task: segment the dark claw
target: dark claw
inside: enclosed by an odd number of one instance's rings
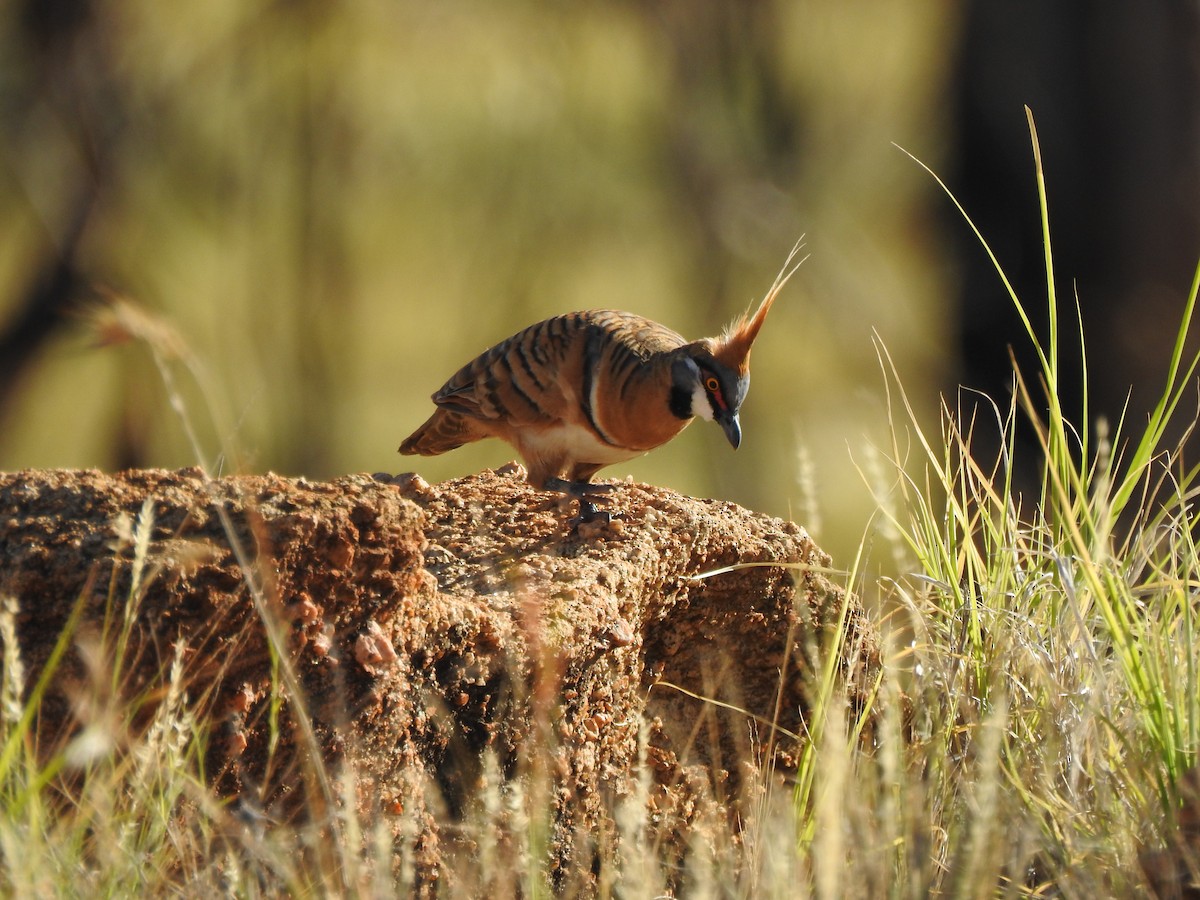
[[[573,530],[577,530],[582,525],[596,523],[607,525],[612,519],[611,513],[606,510],[599,509],[591,502],[581,497],[579,501],[579,514],[573,518],[569,522]]]
[[[576,533],[581,525],[592,524],[607,525],[613,518],[608,511],[598,509],[594,501],[615,490],[618,485],[606,483],[593,483],[585,481],[570,481],[552,476],[540,484],[543,489],[560,493],[577,500],[578,504],[578,514],[567,522]]]

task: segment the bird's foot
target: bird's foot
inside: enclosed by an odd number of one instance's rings
[[[578,532],[582,526],[589,526],[602,527],[608,525],[613,518],[609,511],[600,509],[587,499],[581,497],[578,499],[579,513],[569,521],[573,531]]]
[[[616,489],[617,485],[602,483],[598,484],[581,481],[569,481],[558,478],[550,478],[542,485],[545,489],[558,492],[575,499],[578,504],[578,514],[568,522],[574,534],[588,532],[585,537],[594,531],[603,528],[613,519],[610,512],[597,508],[595,501]]]

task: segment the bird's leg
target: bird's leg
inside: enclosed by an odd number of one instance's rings
[[[570,481],[555,477],[551,477],[544,480],[542,487],[547,490],[563,493],[576,498],[587,497],[594,494],[608,493],[616,489],[617,485],[605,483],[593,483],[585,481]]]
[[[581,525],[597,522],[606,526],[613,518],[609,511],[599,509],[590,501],[582,497],[578,498],[579,510],[578,514],[570,520],[570,524],[576,528]]]
[[[579,514],[571,520],[571,524],[576,527],[581,524],[596,522],[606,523],[612,520],[609,511],[598,509],[593,501],[597,495],[610,492],[617,487],[612,484],[596,484],[585,481],[570,481],[555,477],[546,478],[542,485],[543,489],[559,492],[578,500]]]

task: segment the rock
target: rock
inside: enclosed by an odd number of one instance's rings
[[[723,502],[693,499],[656,487],[622,483],[603,503],[614,518],[583,536],[569,529],[570,508],[510,474],[489,472],[432,486],[415,477],[351,476],[317,484],[269,474],[208,480],[198,471],[139,470],[107,475],[94,471],[31,471],[0,475],[0,594],[17,598],[19,647],[32,685],[80,601],[75,643],[96,642],[132,615],[124,658],[107,660],[121,672],[123,697],[144,697],[165,679],[177,642],[183,642],[187,692],[211,730],[206,768],[215,789],[280,818],[315,814],[340,802],[324,774],[348,763],[355,770],[359,814],[408,821],[417,884],[430,891],[456,850],[453,823],[469,815],[491,758],[505,779],[544,779],[552,818],[549,853],[556,883],[590,878],[597,834],[612,834],[613,805],[631,793],[642,757],[655,775],[652,826],[685,853],[689,823],[719,784],[725,798],[736,798],[742,770],[768,746],[778,767],[793,760],[807,705],[804,676],[814,664],[805,653],[829,644],[829,631],[845,621],[847,654],[841,665],[849,702],[861,705],[879,668],[878,644],[859,604],[819,574],[830,561],[798,526]],[[90,675],[84,653],[70,653],[61,664],[42,709],[43,741],[84,727],[73,698]],[[275,626],[295,681],[272,677],[268,622]],[[154,515],[139,575],[136,548],[146,508]],[[286,704],[273,751],[271,701],[282,691]]]

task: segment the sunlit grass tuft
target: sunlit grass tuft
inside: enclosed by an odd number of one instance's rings
[[[1044,182],[1031,118],[1046,254],[1050,346],[1041,347],[1022,300],[1012,293],[1041,366],[1033,377],[1014,369],[1014,393],[1005,408],[979,397],[964,410],[944,407],[940,434],[922,431],[885,348],[879,348],[895,414],[891,454],[897,481],[879,504],[910,563],[909,574],[884,590],[895,641],[904,640],[892,658],[893,683],[906,686],[911,707],[898,790],[926,813],[912,823],[925,834],[893,828],[890,842],[926,847],[916,860],[921,888],[956,896],[1057,893],[1123,896],[1145,889],[1138,851],[1165,842],[1163,829],[1180,805],[1183,774],[1196,765],[1199,712],[1194,641],[1199,558],[1194,540],[1196,467],[1186,461],[1183,444],[1163,445],[1171,426],[1190,435],[1195,422],[1173,422],[1197,360],[1184,365],[1183,350],[1196,300],[1200,269],[1188,299],[1161,400],[1139,433],[1129,422],[1089,424],[1087,407],[1063,411],[1055,388],[1070,355],[1061,351]],[[980,459],[973,440],[983,427],[999,432],[1002,448],[996,460]],[[1035,459],[1019,459],[1018,428],[1028,428],[1036,439]],[[844,802],[882,800],[857,784]],[[892,752],[883,746],[867,767],[886,764]],[[1023,493],[1017,471],[1038,473]],[[1087,369],[1083,338],[1073,363]]]

